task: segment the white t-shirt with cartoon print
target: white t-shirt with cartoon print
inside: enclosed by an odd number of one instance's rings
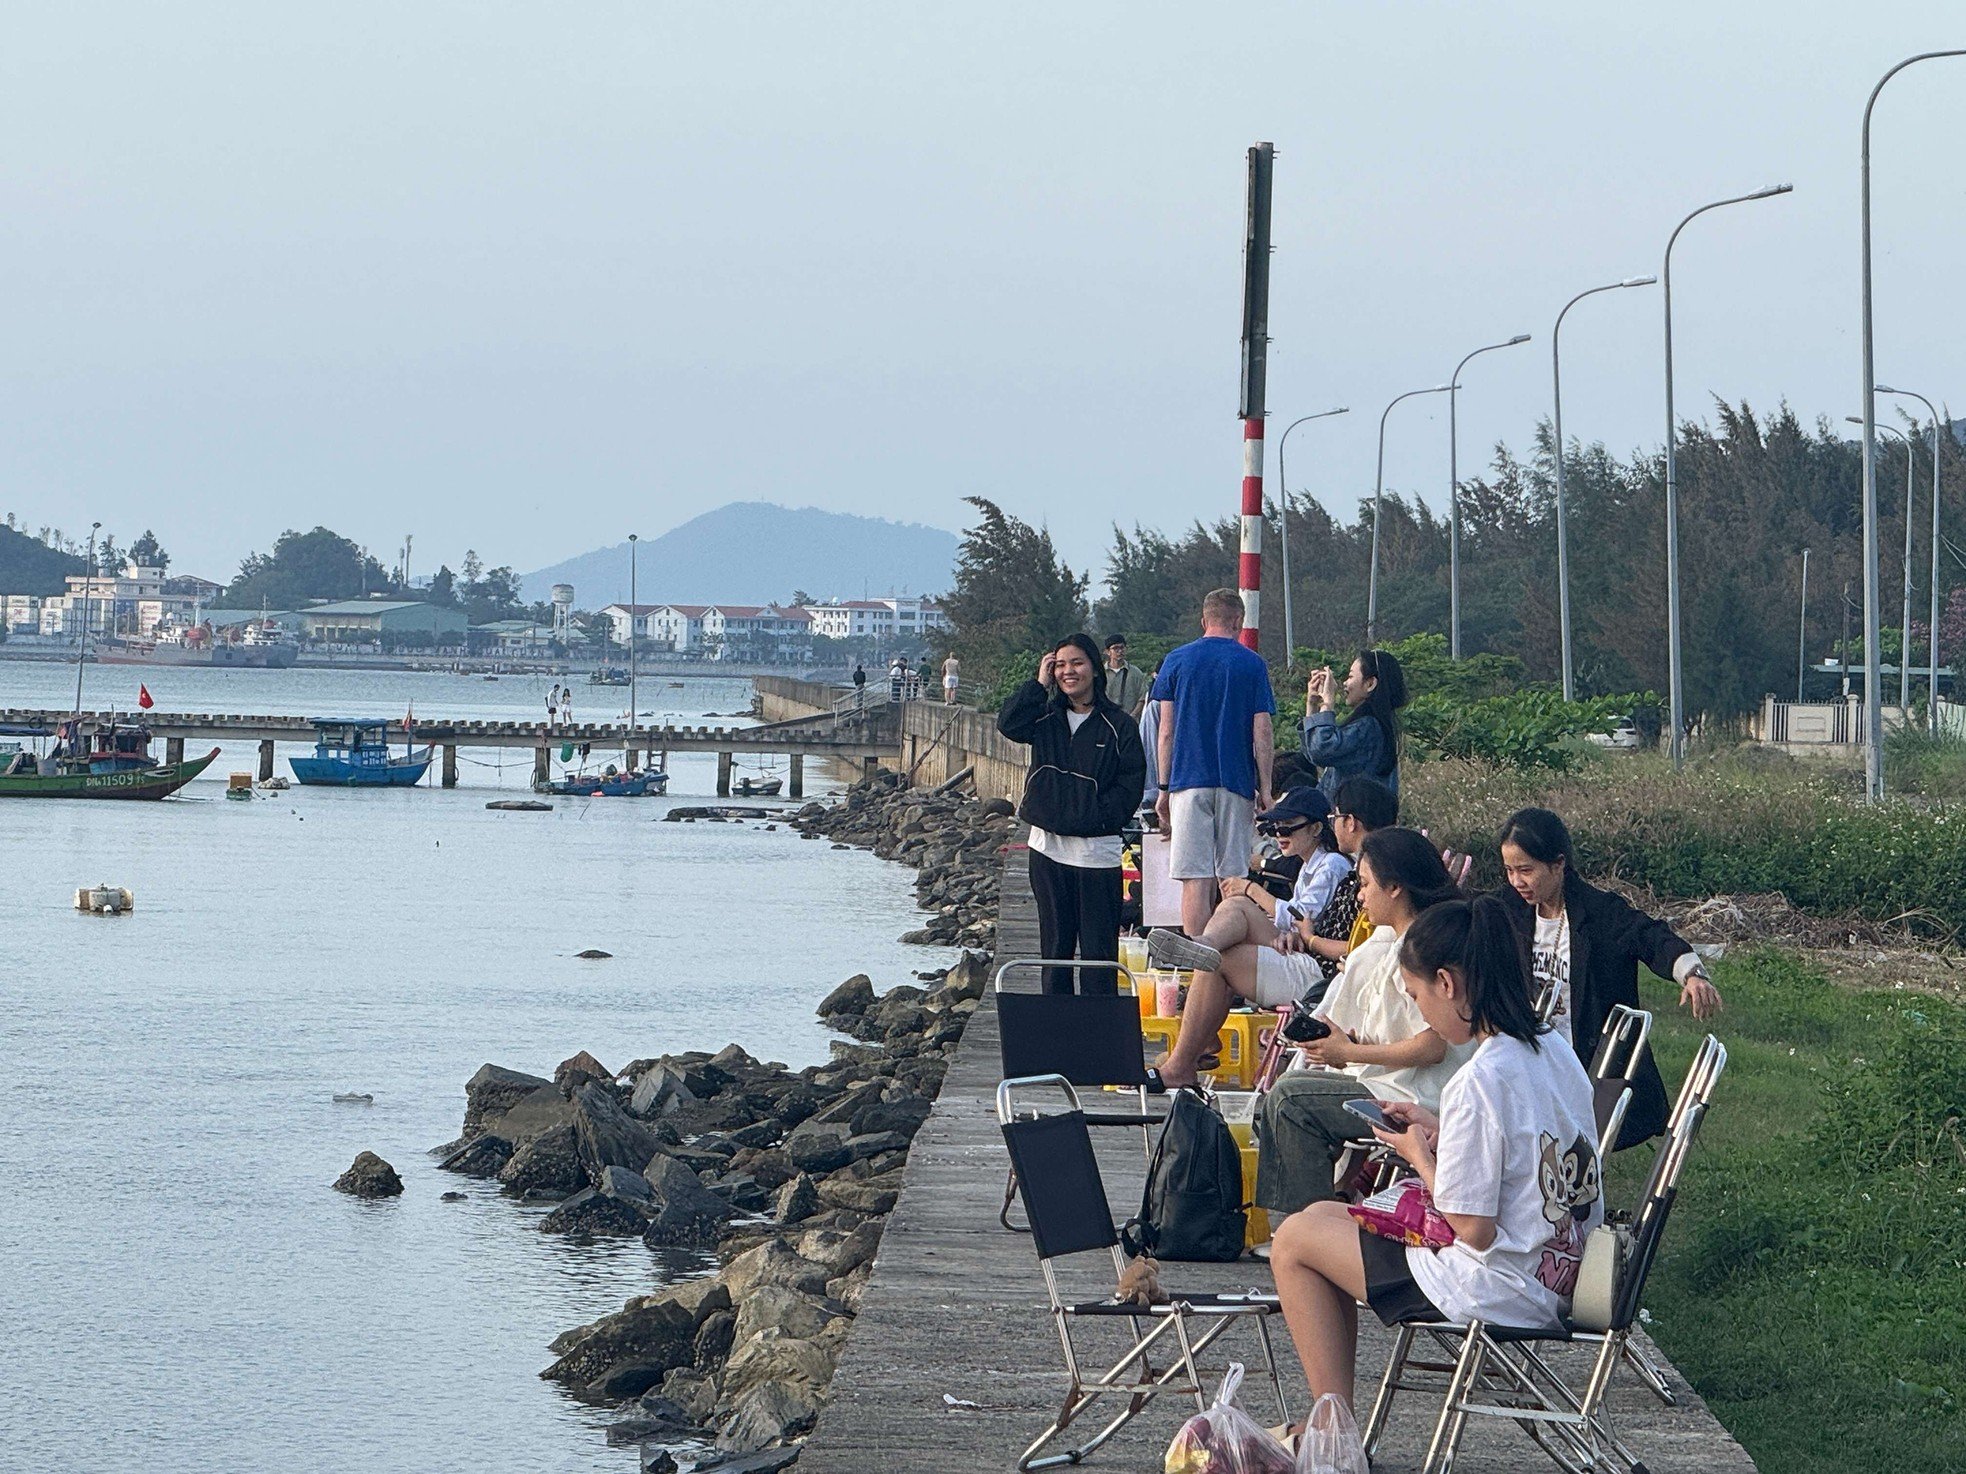
[[[1546,989],[1555,989],[1556,1001],[1548,1019],[1554,1032],[1574,1045],[1571,999],[1571,952],[1569,919],[1566,910],[1554,918],[1536,917],[1532,953],[1532,974],[1535,998],[1541,999]]]
[[[1567,1310],[1586,1236],[1603,1217],[1591,1084],[1575,1053],[1552,1035],[1541,1036],[1539,1049],[1504,1034],[1484,1041],[1442,1090],[1434,1201],[1442,1212],[1495,1217],[1497,1234],[1489,1249],[1478,1251],[1458,1242],[1438,1251],[1410,1247],[1406,1255],[1415,1280],[1439,1310],[1456,1322],[1472,1319],[1525,1329],[1551,1325]]]

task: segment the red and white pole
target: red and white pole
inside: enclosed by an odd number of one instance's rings
[[[1262,542],[1264,527],[1263,487],[1264,483],[1264,420],[1259,416],[1243,420],[1243,472],[1240,525],[1239,589],[1245,611],[1241,642],[1253,649],[1257,648],[1260,620]]]
[[[1261,555],[1264,520],[1263,489],[1263,441],[1266,400],[1267,315],[1274,147],[1265,141],[1249,148],[1245,233],[1245,278],[1243,303],[1240,414],[1243,425],[1243,473],[1240,512],[1239,591],[1245,607],[1241,642],[1252,649],[1258,648],[1260,625]]]

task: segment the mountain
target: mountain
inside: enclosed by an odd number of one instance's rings
[[[64,592],[66,575],[83,572],[87,564],[83,557],[62,552],[4,525],[0,525],[0,593],[44,596]]]
[[[800,588],[817,598],[856,598],[902,592],[941,593],[951,586],[959,537],[942,529],[807,508],[793,509],[762,502],[737,502],[709,511],[658,537],[640,542],[636,556],[636,588],[640,603],[784,603]],[[572,583],[577,607],[591,610],[629,599],[629,545],[625,540],[522,576],[521,597],[528,602],[548,600],[553,583]]]

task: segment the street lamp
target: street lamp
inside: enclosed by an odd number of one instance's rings
[[[1573,667],[1565,485],[1564,440],[1562,426],[1560,356],[1560,328],[1567,312],[1586,297],[1607,291],[1651,285],[1658,281],[1655,276],[1629,278],[1589,289],[1574,296],[1557,315],[1552,333],[1552,362],[1554,395],[1555,495],[1557,528],[1562,680],[1563,697],[1567,701],[1574,699]]]
[[[78,647],[75,715],[80,718],[84,666],[87,658],[91,598],[96,577],[95,539],[102,523],[92,522],[85,570],[86,580],[84,588],[82,621]],[[79,726],[76,740],[79,745]]]
[[[1802,551],[1798,653],[1798,677],[1796,702],[1800,704],[1803,700],[1806,668],[1808,567],[1811,550],[1806,546]]]
[[[1435,393],[1450,392],[1449,384],[1405,392],[1391,400],[1382,413],[1379,429],[1368,588],[1368,605],[1366,631],[1366,642],[1369,647],[1376,643],[1376,592],[1379,560],[1380,530],[1383,494],[1383,471],[1386,422],[1392,408],[1407,398]]]
[[[1294,631],[1288,529],[1289,493],[1285,470],[1284,453],[1289,434],[1298,426],[1310,421],[1349,413],[1348,407],[1339,407],[1298,418],[1286,427],[1278,445],[1279,485],[1282,504],[1281,521],[1281,545],[1285,638],[1285,669],[1292,669],[1294,660]]]
[[[630,683],[629,742],[624,757],[624,766],[633,769],[633,742],[638,712],[637,689],[637,624],[639,617],[636,565],[637,534],[631,532],[628,537],[631,555],[631,588],[629,628],[629,667]]]
[[[1458,379],[1467,363],[1480,354],[1529,342],[1529,334],[1519,334],[1504,342],[1485,346],[1472,351],[1461,360],[1449,384],[1450,402],[1450,657],[1459,660],[1461,653],[1460,624],[1459,541],[1460,518],[1458,496],[1458,442],[1457,423]]]
[[[1665,468],[1668,604],[1670,754],[1675,769],[1683,762],[1685,730],[1679,563],[1677,525],[1676,440],[1674,396],[1671,266],[1672,249],[1682,231],[1697,217],[1717,208],[1769,198],[1790,192],[1794,186],[1786,183],[1711,202],[1692,211],[1681,220],[1668,239],[1664,254],[1663,271],[1666,425]]]
[[[1866,636],[1874,650],[1880,637],[1880,554],[1876,489],[1874,325],[1872,279],[1870,144],[1871,117],[1877,98],[1886,84],[1902,70],[1921,61],[1966,55],[1966,48],[1916,54],[1897,63],[1884,73],[1872,90],[1864,109],[1861,134],[1861,268],[1862,412],[1864,431],[1862,456],[1865,604]],[[1881,800],[1884,790],[1882,739],[1882,692],[1875,659],[1866,682],[1866,800]]]
[[[1930,605],[1928,643],[1928,730],[1936,733],[1938,729],[1938,633],[1940,618],[1939,578],[1940,574],[1941,433],[1950,429],[1930,400],[1914,391],[1896,389],[1880,383],[1875,386],[1876,392],[1918,399],[1932,416],[1933,435]]]
[[[1904,443],[1907,457],[1905,525],[1905,548],[1903,562],[1903,596],[1901,618],[1900,705],[1901,715],[1908,706],[1910,641],[1909,626],[1912,588],[1911,580],[1913,492],[1915,446],[1903,431],[1888,425],[1876,425],[1875,431],[1894,435]],[[1861,416],[1846,416],[1846,421],[1862,425]]]

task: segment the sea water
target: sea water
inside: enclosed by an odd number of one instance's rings
[[[616,1070],[638,1057],[732,1042],[795,1067],[825,1058],[828,1037],[811,1013],[822,992],[858,970],[885,987],[954,956],[895,940],[917,922],[907,870],[759,824],[660,823],[665,811],[713,793],[715,758],[676,755],[668,799],[558,800],[549,814],[486,811],[486,800],[525,792],[530,753],[466,750],[457,790],[294,789],[241,803],[223,798],[224,771],[252,767],[253,746],[226,751],[205,777],[166,802],[0,801],[0,1403],[0,1470],[633,1470],[636,1451],[605,1445],[605,1417],[538,1379],[551,1337],[701,1265],[688,1254],[659,1255],[633,1239],[580,1244],[536,1231],[545,1210],[436,1168],[427,1150],[458,1135],[466,1078],[486,1060],[542,1074],[581,1048]],[[91,669],[84,705],[133,705],[139,679],[167,710],[473,718],[542,717],[550,677],[479,678],[394,672]],[[744,709],[749,682],[643,682],[645,722]],[[0,707],[71,705],[74,667],[0,661]],[[401,1198],[367,1203],[330,1190],[330,1183],[365,1148],[392,1162],[406,1182]],[[102,918],[72,911],[73,890],[100,882],[132,889],[134,914]],[[626,691],[576,684],[576,717],[605,720],[626,709]],[[371,1093],[373,1105],[334,1103],[336,1092]]]

